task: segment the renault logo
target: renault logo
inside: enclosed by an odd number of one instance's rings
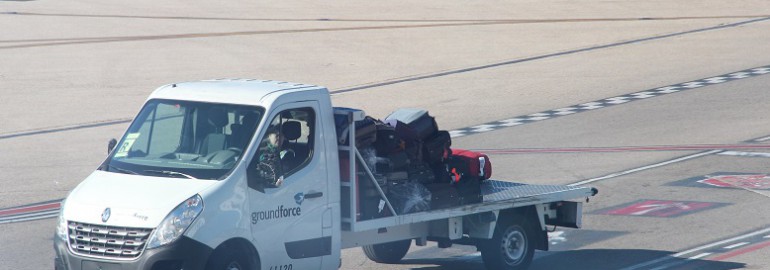
[[[107,221],[110,217],[111,213],[111,209],[109,207],[105,209],[101,216],[101,220],[104,222],[108,222]]]

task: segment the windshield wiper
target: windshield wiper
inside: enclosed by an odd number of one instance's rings
[[[169,175],[179,176],[183,176],[190,179],[196,179],[196,180],[198,179],[190,175],[179,172],[166,170],[145,170],[145,172],[158,173]]]
[[[113,165],[109,165],[109,167],[117,171],[122,173],[135,175],[139,175],[138,173],[127,169],[122,169],[124,168],[117,167]]]

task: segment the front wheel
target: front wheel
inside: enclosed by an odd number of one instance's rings
[[[533,258],[534,252],[534,246],[532,242],[535,236],[531,232],[526,223],[519,224],[512,222],[511,224],[499,223],[495,231],[493,239],[488,240],[480,245],[482,258],[487,269],[494,270],[523,270],[528,268]],[[512,220],[516,221],[521,221],[523,217],[518,216]]]
[[[407,253],[411,245],[411,239],[406,239],[408,240],[404,240],[386,243],[370,245],[366,245],[362,247],[365,254],[370,260],[380,263],[386,263],[390,264],[399,262]]]
[[[250,270],[248,260],[238,252],[221,252],[214,255],[214,256],[207,266],[205,270]]]

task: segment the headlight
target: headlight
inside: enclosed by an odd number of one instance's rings
[[[150,236],[147,247],[149,249],[159,247],[173,242],[181,236],[193,222],[198,215],[203,211],[203,202],[200,195],[195,195],[179,205],[165,218]]]
[[[57,228],[56,233],[60,240],[64,241],[68,241],[68,226],[67,222],[64,218],[63,214],[64,208],[64,206],[66,199],[60,203],[60,208],[58,217]]]

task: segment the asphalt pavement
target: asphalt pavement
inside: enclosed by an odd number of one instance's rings
[[[119,138],[152,89],[168,83],[225,77],[272,79],[328,86],[335,106],[358,107],[378,118],[399,107],[427,108],[442,128],[452,131],[454,147],[488,151],[496,179],[526,183],[594,186],[601,192],[584,205],[583,229],[557,229],[548,235],[552,250],[537,253],[530,269],[770,269],[770,177],[770,90],[770,3],[763,0],[739,1],[558,1],[524,0],[487,2],[401,1],[364,3],[359,1],[189,2],[62,0],[0,1],[0,132],[0,269],[52,269],[56,203],[104,160],[108,139]],[[360,249],[343,250],[342,269],[480,269],[484,266],[475,247],[456,246],[442,250],[434,245],[413,248],[400,264],[386,265],[369,261]]]

